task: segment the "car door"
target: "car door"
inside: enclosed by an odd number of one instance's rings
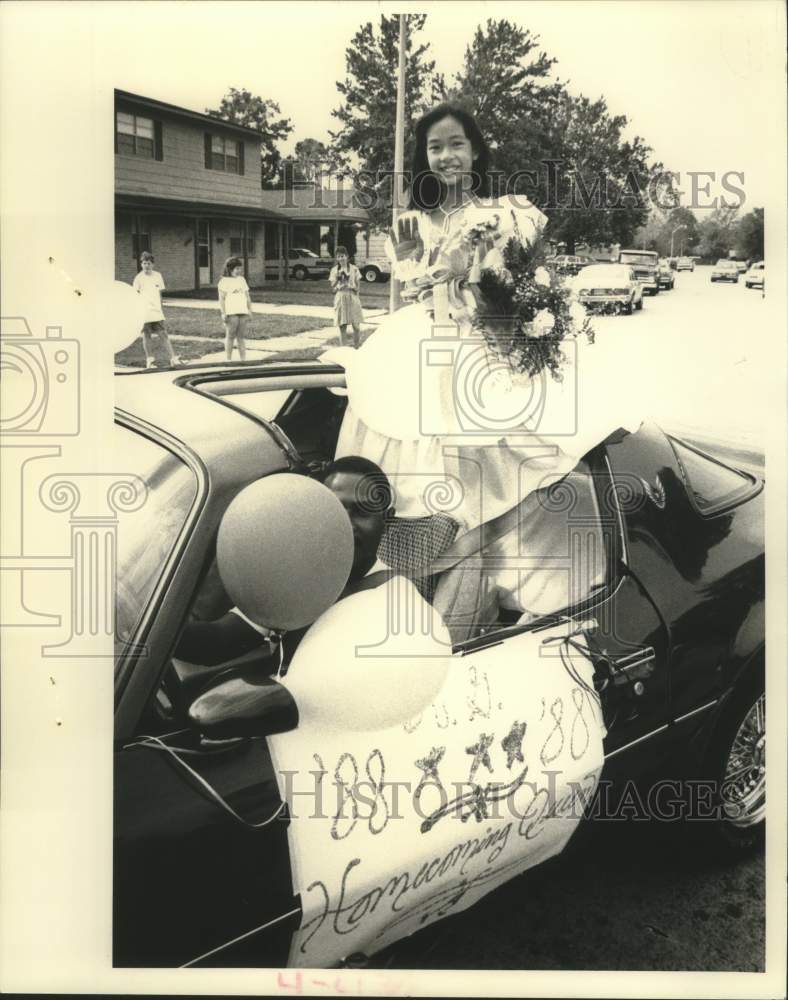
[[[175,686],[162,682],[175,640],[209,564],[218,520],[234,492],[278,459],[265,457],[263,438],[233,464],[234,448],[241,454],[240,422],[216,403],[202,403],[218,430],[236,430],[225,446],[227,461],[208,478],[201,462],[186,447],[161,431],[127,417],[116,446],[145,486],[146,502],[140,509],[120,515],[118,535],[116,710],[116,742],[114,753],[113,962],[117,966],[177,966],[189,964],[281,965],[287,956],[290,922],[298,920],[298,901],[293,899],[287,843],[287,821],[264,739],[203,740],[189,726]]]
[[[370,662],[368,675],[358,669],[359,650],[386,646],[395,621],[410,638],[412,652],[395,651],[408,660],[421,655],[424,674],[436,668],[419,644],[435,636],[434,618],[413,595],[379,588],[381,605],[352,609],[353,597],[342,602],[345,618],[326,637],[322,655],[313,647],[309,663],[325,662],[325,675],[310,688],[298,688],[299,660],[295,659],[284,682],[292,684],[302,717],[298,729],[269,740],[282,795],[292,805],[289,837],[295,891],[301,894],[302,916],[289,958],[292,965],[329,965],[354,952],[371,953],[437,919],[462,910],[506,880],[560,852],[577,825],[599,779],[605,757],[643,741],[667,723],[667,645],[663,623],[623,559],[622,525],[611,474],[600,452],[597,463],[581,473],[574,504],[541,511],[524,529],[529,548],[512,584],[500,576],[500,589],[549,602],[525,624],[499,625],[455,648],[436,694],[417,712],[380,726],[376,722],[421,682],[402,664],[399,675],[382,659]],[[534,557],[534,530],[548,537],[543,552]],[[373,642],[376,621],[382,634]]]

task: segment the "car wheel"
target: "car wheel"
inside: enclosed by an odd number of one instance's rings
[[[640,300],[635,303],[635,307],[638,311],[643,309],[644,302],[643,304],[643,299],[641,296]]]
[[[307,270],[302,266],[298,266],[293,269],[292,275],[295,279],[299,281],[305,280],[307,276]]]
[[[379,270],[376,267],[370,266],[363,269],[362,276],[365,282],[374,283],[378,281],[380,276]]]
[[[709,749],[709,766],[706,771],[714,778],[715,800],[720,812],[710,829],[711,845],[718,853],[731,857],[741,856],[759,847],[764,839],[766,805],[765,745],[765,694],[763,673],[740,694],[720,722]]]

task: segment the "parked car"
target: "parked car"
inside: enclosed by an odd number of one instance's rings
[[[643,287],[653,295],[659,294],[660,286],[658,275],[658,255],[656,251],[651,251],[628,249],[619,251],[618,262],[633,267],[637,279]]]
[[[591,311],[612,312],[629,314],[643,308],[643,290],[633,268],[618,264],[594,264],[584,268],[572,281],[572,287],[580,302]]]
[[[659,287],[662,289],[672,290],[674,287],[675,279],[672,267],[667,259],[660,259],[658,266],[658,277]]]
[[[765,288],[765,263],[761,261],[752,264],[746,273],[744,279],[746,288],[758,287]]]
[[[743,260],[734,260],[734,264],[735,263],[740,274],[744,273],[748,270],[749,266],[749,261]]]
[[[116,374],[116,433],[125,471],[137,473],[147,490],[143,508],[124,503],[118,533],[115,693],[113,957],[116,967],[280,966],[287,962],[290,942],[324,882],[295,894],[293,846],[323,859],[338,841],[306,845],[283,809],[281,759],[274,760],[267,737],[287,731],[288,746],[299,747],[303,723],[295,698],[262,661],[230,666],[219,676],[207,676],[200,697],[222,690],[215,704],[228,714],[211,730],[190,712],[190,700],[169,668],[179,635],[210,577],[219,526],[230,503],[247,485],[280,472],[309,470],[332,459],[346,399],[330,390],[346,384],[338,365],[303,362],[218,364]],[[593,449],[573,473],[572,502],[545,507],[568,528],[578,497],[585,498],[578,524],[599,538],[602,574],[565,605],[522,624],[503,611],[496,626],[455,648],[456,665],[473,665],[482,690],[487,669],[508,655],[512,672],[521,670],[522,645],[563,622],[586,636],[605,725],[603,777],[696,776],[711,778],[713,818],[697,824],[719,848],[738,856],[761,841],[765,812],[765,766],[763,481],[647,423],[635,433],[618,432]],[[339,928],[321,964],[342,963],[358,920],[372,911],[382,930],[395,938],[409,909],[431,899],[431,918],[442,917],[467,904],[466,892],[485,893],[494,871],[499,880],[519,874],[518,863],[498,871],[486,857],[495,845],[483,831],[504,822],[497,813],[456,825],[462,866],[434,860],[430,830],[387,829],[375,842],[410,836],[423,873],[408,883],[413,893],[402,896],[405,876],[393,866],[385,845],[351,861],[348,885],[325,902],[325,928]],[[469,748],[486,729],[483,704],[445,728],[443,740],[466,759],[463,772],[443,775],[466,788]],[[416,770],[411,759],[386,761],[387,781]],[[325,689],[342,685],[343,673],[326,663]],[[509,849],[527,850],[515,822]],[[367,772],[378,794],[384,778],[380,769]],[[310,762],[321,748],[313,742],[301,748]],[[533,706],[509,706],[522,720]],[[364,872],[362,896],[352,880]],[[232,708],[235,688],[244,702]]]
[[[688,270],[694,273],[695,266],[695,262],[691,257],[684,256],[677,258],[676,267],[676,271]]]
[[[334,264],[334,259],[322,257],[307,248],[290,248],[288,257],[289,276],[297,280],[304,280],[308,278],[317,279],[327,277]],[[265,265],[266,277],[277,277],[279,272],[279,260],[268,260]]]
[[[734,283],[738,283],[739,277],[739,269],[734,261],[727,259],[719,259],[712,269],[710,280],[713,282],[720,281],[730,281]]]
[[[591,258],[581,255],[575,255],[561,254],[548,259],[547,264],[560,276],[573,276],[578,274],[582,268],[583,268],[595,262]]]

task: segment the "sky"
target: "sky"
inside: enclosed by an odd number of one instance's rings
[[[297,140],[311,136],[325,141],[336,124],[330,113],[340,103],[335,82],[345,76],[345,49],[361,23],[403,10],[427,12],[428,18],[421,37],[429,42],[438,66],[448,77],[461,66],[464,50],[477,26],[490,18],[507,18],[539,36],[543,50],[558,60],[556,71],[574,93],[606,97],[611,112],[628,116],[631,134],[641,135],[668,168],[680,172],[687,199],[692,192],[688,171],[714,171],[708,198],[723,194],[719,180],[726,171],[742,171],[746,180],[731,182],[745,190],[746,206],[763,205],[769,185],[770,143],[775,141],[775,124],[769,96],[776,84],[770,52],[785,42],[783,5],[777,0],[556,0],[549,2],[449,2],[406,4],[351,2],[186,3],[78,3],[57,6],[59,15],[81,18],[96,55],[96,74],[102,86],[110,85],[201,111],[216,106],[231,85],[277,101],[296,128],[282,150],[290,153]]]
[[[699,204],[723,192],[720,179],[726,171],[742,171],[746,180],[730,182],[744,189],[748,205],[762,205],[768,188],[769,145],[774,139],[774,122],[768,96],[775,83],[767,49],[784,41],[782,4],[768,0],[560,0],[556,2],[380,4],[330,1],[321,3],[164,3],[93,5],[91,20],[101,30],[103,55],[112,70],[116,86],[198,110],[216,105],[231,85],[277,101],[296,127],[283,151],[289,153],[297,140],[310,136],[325,141],[336,124],[330,113],[340,103],[335,82],[345,76],[345,49],[360,24],[403,9],[427,12],[427,24],[421,35],[430,45],[438,68],[449,76],[460,67],[465,49],[477,26],[488,18],[506,18],[539,35],[542,49],[559,60],[555,70],[573,91],[594,98],[604,95],[612,112],[628,116],[631,134],[641,135],[667,167],[683,174],[681,186],[691,197],[690,171],[714,171],[708,197],[698,195]]]

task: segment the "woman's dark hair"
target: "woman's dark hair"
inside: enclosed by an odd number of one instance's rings
[[[409,208],[414,209],[431,210],[439,205],[444,193],[444,185],[430,169],[427,154],[427,133],[434,124],[449,116],[456,118],[461,124],[465,134],[476,154],[473,158],[470,191],[484,197],[490,194],[490,180],[488,172],[490,165],[490,150],[473,116],[458,104],[442,103],[429,111],[418,122],[415,129],[415,147],[413,156]]]
[[[233,269],[239,266],[243,267],[243,261],[241,257],[235,256],[230,256],[225,263],[223,273],[224,276],[232,276]]]
[[[349,258],[349,255],[346,246],[340,245],[336,247],[334,256],[337,257],[341,254]]]

